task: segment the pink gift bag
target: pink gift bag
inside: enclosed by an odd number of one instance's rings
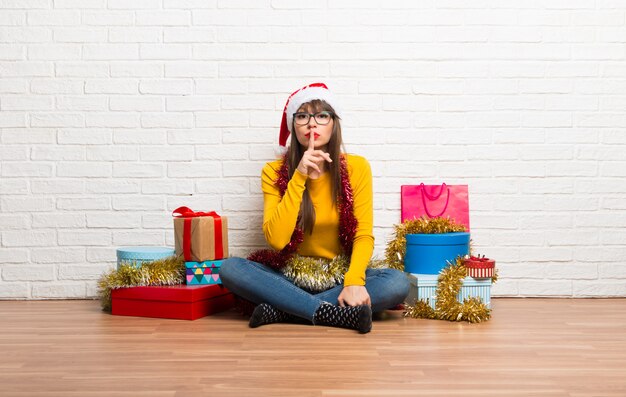
[[[425,216],[430,218],[439,217],[449,217],[457,223],[465,225],[468,231],[470,230],[469,213],[468,185],[448,185],[444,183],[441,185],[426,185],[422,183],[418,185],[401,185],[401,221],[419,218]]]

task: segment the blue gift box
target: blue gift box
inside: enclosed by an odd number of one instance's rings
[[[164,247],[155,247],[137,246],[135,247],[122,247],[117,249],[117,268],[124,264],[139,267],[144,263],[166,258],[175,255],[175,249]]]
[[[223,260],[212,260],[214,261],[194,262],[185,262],[186,266],[186,285],[201,285],[222,284],[219,273]]]
[[[469,246],[470,234],[467,232],[459,232],[455,233],[435,234],[406,234],[406,252],[404,260],[404,272],[416,274],[431,274],[436,275],[447,266],[448,262],[454,262],[457,256],[464,256],[469,254]]]
[[[435,309],[436,299],[436,292],[438,281],[438,275],[424,274],[407,274],[410,282],[410,290],[405,302],[412,304],[417,300],[427,301],[432,308]],[[487,308],[491,308],[491,279],[475,279],[471,277],[467,277],[463,280],[463,284],[457,296],[457,300],[462,303],[466,298],[476,297],[480,298]]]

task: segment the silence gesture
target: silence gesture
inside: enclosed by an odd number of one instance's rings
[[[332,160],[327,152],[320,150],[315,150],[315,132],[310,130],[308,134],[309,138],[308,148],[304,153],[300,162],[297,168],[300,172],[307,175],[312,178],[318,178],[323,172],[325,160],[330,163]]]

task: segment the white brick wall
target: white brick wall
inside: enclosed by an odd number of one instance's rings
[[[325,81],[334,89],[345,110],[344,135],[348,150],[368,157],[374,173],[376,254],[381,254],[399,216],[401,183],[469,183],[475,249],[498,260],[501,278],[492,291],[496,296],[626,296],[626,1],[466,2],[375,1],[312,2],[277,0],[80,0],[0,0],[0,299],[84,298],[94,296],[97,276],[114,265],[117,245],[173,245],[170,212],[181,204],[230,216],[231,252],[239,256],[262,244],[259,169],[272,157],[286,94],[310,81]]]

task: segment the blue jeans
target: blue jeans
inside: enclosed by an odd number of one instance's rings
[[[312,321],[316,311],[323,301],[337,305],[337,299],[343,288],[341,284],[319,293],[311,293],[295,285],[282,274],[264,265],[243,258],[234,257],[224,260],[220,270],[220,277],[224,286],[234,293],[256,304],[267,303],[287,313]],[[409,292],[409,281],[403,272],[392,269],[366,269],[366,288],[370,296],[373,312],[379,312],[397,305],[403,302]]]

